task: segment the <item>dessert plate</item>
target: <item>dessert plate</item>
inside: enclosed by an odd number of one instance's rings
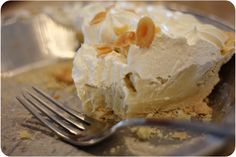
[[[167,128],[160,128],[160,136],[147,140],[142,140],[128,128],[122,130],[107,140],[98,145],[86,148],[75,147],[62,142],[54,137],[52,133],[35,120],[16,100],[12,99],[19,94],[22,88],[26,88],[34,85],[42,88],[65,105],[77,110],[81,110],[81,105],[76,93],[73,82],[65,76],[71,68],[72,64],[73,51],[75,51],[80,44],[74,35],[73,30],[68,29],[63,27],[45,15],[38,15],[23,21],[18,21],[2,26],[2,55],[1,62],[2,92],[2,117],[2,151],[8,155],[106,155],[202,155],[211,154],[217,151],[225,145],[235,147],[228,141],[223,141],[215,137],[206,135],[196,134],[189,132],[187,134],[187,138],[181,140],[181,136],[176,138],[173,135],[175,131]],[[214,108],[213,118],[213,122],[222,124],[229,129],[234,129],[234,123],[235,75],[235,56],[230,61],[222,67],[220,74],[221,80],[209,97],[209,104]],[[200,20],[214,25],[228,31],[234,31],[231,27],[211,18],[193,13]],[[67,44],[63,45],[62,42],[65,38]]]

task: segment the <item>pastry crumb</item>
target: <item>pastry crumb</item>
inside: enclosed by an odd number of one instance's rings
[[[110,149],[110,153],[113,154],[117,153],[120,149],[121,147],[119,145],[115,147],[113,147]]]
[[[117,151],[116,150],[113,146],[113,148],[111,148],[110,153],[113,154]]]
[[[147,140],[152,138],[155,137],[163,138],[163,134],[159,128],[145,127],[133,127],[135,128],[131,128],[131,132],[135,133],[138,137],[139,139],[143,140]]]
[[[211,108],[205,103],[200,103],[202,104],[198,104],[194,106],[194,111],[199,114],[207,115],[212,113],[212,108]]]
[[[133,127],[135,128],[131,128],[131,132],[135,134],[139,140],[144,141],[149,140],[155,138],[163,139],[168,140],[185,140],[189,138],[190,137],[187,132],[183,131],[170,131],[172,132],[167,131],[167,132],[164,130],[159,128],[149,127]]]
[[[31,134],[26,130],[22,130],[18,132],[18,137],[23,140],[30,139],[31,139]]]
[[[162,119],[168,119],[187,120],[198,119],[202,121],[211,121],[212,117],[212,108],[207,105],[207,104],[203,102],[203,103],[198,104],[193,106],[189,106],[182,108],[178,108],[173,110],[167,111],[160,111],[152,113],[150,113],[146,116],[147,118]]]
[[[57,100],[58,99],[60,98],[60,95],[53,95],[53,98]]]
[[[64,67],[63,69],[54,73],[53,74],[54,77],[56,81],[61,82],[59,83],[64,83],[68,85],[74,84],[73,83],[73,82],[71,74],[71,68],[69,67]]]
[[[175,139],[182,140],[184,140],[188,138],[189,137],[187,133],[185,132],[173,132],[170,136]]]

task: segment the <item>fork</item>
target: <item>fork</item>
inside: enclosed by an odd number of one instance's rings
[[[166,120],[146,119],[142,118],[126,119],[114,124],[104,123],[86,116],[83,114],[69,108],[56,101],[50,96],[41,90],[33,86],[31,90],[24,90],[21,96],[17,96],[16,99],[31,113],[47,127],[57,134],[61,139],[74,145],[81,146],[88,146],[93,145],[102,141],[106,139],[117,131],[122,128],[133,126],[161,126],[176,129],[186,129],[193,132],[210,134],[221,138],[225,138],[229,139],[235,136],[233,132],[231,132],[226,128],[222,126],[211,124],[213,123],[192,122],[188,121]]]

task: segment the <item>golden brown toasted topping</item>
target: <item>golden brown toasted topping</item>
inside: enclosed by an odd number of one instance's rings
[[[228,52],[229,52],[235,48],[235,33],[233,32],[228,32],[224,33],[228,36],[228,38],[224,45],[224,46],[221,52],[222,54],[223,55],[227,53]]]
[[[136,34],[136,44],[141,48],[149,48],[154,39],[155,35],[155,31],[156,31],[155,25],[151,18],[147,17],[144,17],[140,19],[137,27]]]
[[[96,46],[97,54],[98,57],[102,55],[107,54],[113,51],[113,47],[111,45],[107,44],[101,44]]]
[[[131,32],[126,32],[122,34],[119,36],[118,37],[114,42],[114,46],[119,47],[126,47],[135,42],[136,37],[135,32],[129,31]]]
[[[98,13],[94,16],[94,18],[90,21],[90,25],[92,25],[97,24],[101,22],[105,19],[107,12],[103,11]]]
[[[116,35],[118,36],[128,31],[129,27],[128,25],[124,25],[120,27],[114,27],[113,29]]]

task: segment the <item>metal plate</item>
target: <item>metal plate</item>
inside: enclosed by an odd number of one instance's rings
[[[65,59],[65,54],[55,53],[48,49],[50,46],[43,39],[47,38],[47,35],[42,35],[42,28],[46,28],[46,31],[50,31],[51,25],[47,28],[41,26],[48,26],[48,23],[52,22],[50,19],[45,20],[35,17],[22,22],[17,22],[2,28],[2,61],[1,66],[2,86],[1,90],[2,94],[1,117],[2,147],[2,151],[8,155],[104,155],[194,155],[211,154],[226,144],[226,142],[211,136],[189,133],[190,138],[182,141],[173,139],[164,139],[157,138],[146,141],[139,140],[130,132],[129,128],[122,130],[110,138],[99,144],[94,146],[84,148],[75,147],[69,144],[63,142],[56,138],[53,133],[43,126],[35,119],[16,101],[15,96],[19,95],[21,90],[29,87],[33,85],[42,88],[55,97],[65,105],[80,111],[80,102],[76,94],[75,87],[71,84],[67,84],[56,81],[54,74],[62,72],[65,68],[70,69],[72,65],[72,59]],[[210,105],[214,108],[214,122],[223,124],[230,129],[234,129],[234,113],[235,61],[234,56],[227,64],[223,66],[220,73],[221,81],[216,87],[209,97],[210,101]],[[197,18],[205,22],[213,24],[227,31],[232,31],[231,28],[215,20],[199,15],[195,14]],[[68,50],[68,56],[71,57],[72,50],[77,48],[75,43],[74,46],[63,48]],[[61,32],[62,28],[53,22],[55,32]],[[29,137],[22,138],[22,131],[28,131]],[[68,40],[74,38],[73,34],[66,31],[65,34],[68,35]],[[163,128],[167,134],[174,131]],[[58,41],[51,41],[56,45],[61,46]],[[24,36],[23,40],[18,38]],[[38,36],[42,39],[37,40]]]

